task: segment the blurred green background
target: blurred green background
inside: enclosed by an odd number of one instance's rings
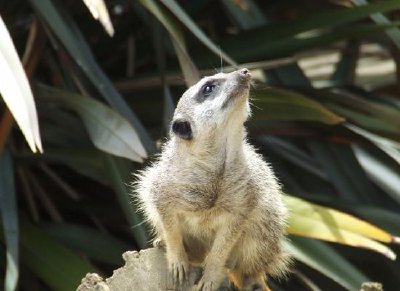
[[[34,0],[0,0],[0,15],[7,29],[0,31],[0,76],[13,76],[16,64],[9,55],[11,43],[6,36],[8,30],[32,88],[44,154],[32,153],[13,118],[21,117],[0,100],[0,284],[7,290],[74,290],[87,272],[97,272],[106,277],[123,264],[121,253],[151,246],[148,230],[135,208],[129,185],[134,179],[132,174],[154,159],[167,135],[175,104],[186,88],[201,76],[243,67],[251,69],[254,81],[251,93],[254,117],[248,122],[249,138],[272,165],[283,186],[291,213],[288,248],[297,260],[287,280],[270,283],[273,290],[359,290],[362,282],[371,281],[383,282],[385,290],[400,290],[400,263],[393,259],[400,248],[393,243],[400,234],[400,43],[400,1],[332,0],[269,0],[178,1],[174,0],[110,0],[89,10],[84,1]],[[26,106],[31,114],[35,107],[28,97],[15,108]],[[36,119],[31,116],[27,131],[35,132]],[[17,75],[14,88],[23,88],[22,77]],[[0,92],[7,101],[7,95],[0,84]],[[101,22],[94,18],[97,10]]]

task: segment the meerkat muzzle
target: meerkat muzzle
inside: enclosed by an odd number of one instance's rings
[[[242,87],[246,88],[246,89],[250,87],[251,75],[250,71],[246,68],[242,68],[244,69],[240,69],[234,72],[233,72],[235,76],[236,81],[239,88]]]
[[[235,71],[229,74],[228,73],[227,84],[225,88],[225,94],[226,98],[222,105],[222,109],[226,108],[235,102],[235,100],[241,99],[248,96],[249,88],[250,90],[251,74],[247,68],[243,68]]]

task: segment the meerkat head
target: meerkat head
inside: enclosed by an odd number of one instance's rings
[[[171,128],[171,134],[183,140],[190,140],[203,137],[220,130],[225,131],[231,131],[238,127],[242,127],[250,112],[248,99],[251,77],[250,73],[248,69],[241,69],[227,74],[221,73],[211,76],[205,77],[186,91],[182,96],[175,111]]]

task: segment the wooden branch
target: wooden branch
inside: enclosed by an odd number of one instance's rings
[[[104,279],[95,273],[88,273],[82,280],[76,291],[139,291],[162,290],[174,290],[172,283],[169,279],[164,250],[160,248],[150,248],[139,252],[135,251],[130,251],[123,254],[123,259],[126,261],[124,266],[114,271],[110,278]],[[189,275],[189,283],[179,291],[192,290],[195,283],[201,277],[201,268],[194,268]],[[381,283],[367,282],[362,284],[360,291],[383,291]],[[229,290],[225,283],[224,286],[218,290]]]

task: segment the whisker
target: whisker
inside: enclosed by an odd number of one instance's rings
[[[263,108],[262,108],[258,106],[253,103],[249,102],[251,103],[249,103],[251,107],[257,108],[259,110],[263,111]]]
[[[221,49],[219,46],[220,60],[220,73],[223,73],[223,61],[222,56]]]

